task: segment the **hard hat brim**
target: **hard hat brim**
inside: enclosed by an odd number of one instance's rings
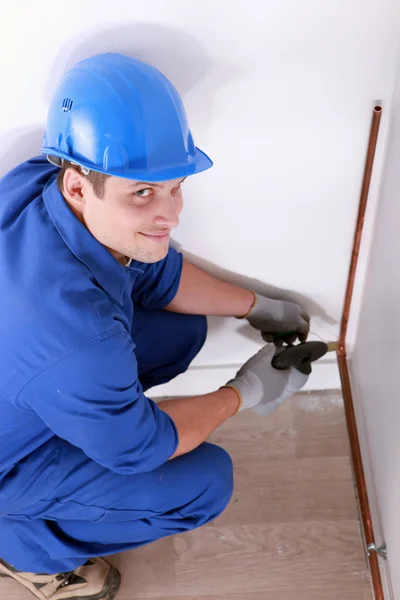
[[[150,170],[125,170],[119,169],[106,171],[77,156],[72,156],[49,147],[42,147],[40,152],[46,156],[53,165],[57,163],[50,157],[57,157],[77,164],[85,168],[112,176],[141,181],[156,182],[171,180],[196,174],[205,171],[213,166],[213,162],[203,151],[196,147],[194,155],[188,163],[184,165],[176,165],[166,169],[154,171]]]

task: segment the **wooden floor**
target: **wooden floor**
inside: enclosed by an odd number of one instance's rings
[[[191,533],[166,539],[139,550],[112,557],[112,562],[121,569],[123,580],[117,600],[371,600],[372,596],[365,556],[361,541],[342,402],[338,393],[325,392],[321,394],[305,393],[289,400],[275,413],[266,418],[259,417],[250,412],[244,413],[226,423],[213,437],[213,441],[225,447],[232,455],[236,470],[235,495],[229,507],[221,517],[210,525]],[[11,581],[0,580],[0,597],[9,600],[28,600],[31,596]]]

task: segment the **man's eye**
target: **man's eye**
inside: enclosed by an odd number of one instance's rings
[[[140,197],[146,197],[150,195],[152,191],[150,188],[146,188],[141,190],[135,192],[135,196],[136,195]]]

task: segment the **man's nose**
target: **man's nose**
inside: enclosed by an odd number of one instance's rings
[[[160,203],[158,214],[156,218],[156,222],[162,224],[167,225],[171,228],[176,228],[179,224],[179,208],[176,201],[170,196],[165,196]]]

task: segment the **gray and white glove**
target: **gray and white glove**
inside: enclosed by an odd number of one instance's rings
[[[272,412],[287,398],[299,391],[307,382],[308,376],[301,373],[293,367],[286,370],[276,370],[271,363],[274,356],[282,350],[269,343],[246,362],[237,373],[236,377],[228,382],[226,386],[235,389],[241,399],[240,411],[251,408],[260,415],[266,415]]]
[[[298,337],[300,342],[305,342],[309,332],[310,322],[310,318],[306,311],[301,308],[298,304],[288,301],[271,299],[255,293],[255,304],[248,315],[245,317],[254,328],[261,331],[264,341],[269,343],[273,342],[278,346],[285,342],[292,345]],[[287,333],[293,334],[288,336],[281,335]]]

